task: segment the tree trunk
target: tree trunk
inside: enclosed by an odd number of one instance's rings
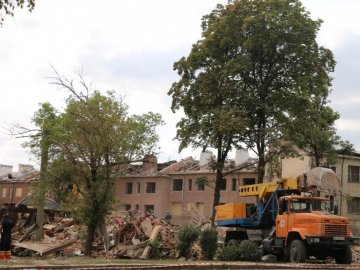
[[[45,132],[44,131],[43,137],[41,141],[41,158],[40,173],[40,177],[38,187],[37,202],[37,206],[36,223],[38,227],[35,238],[36,241],[41,241],[43,236],[44,213],[44,207],[45,193],[47,176],[48,158],[49,145],[48,144]]]
[[[91,256],[92,246],[93,241],[96,229],[97,226],[95,224],[91,223],[87,226],[87,234],[85,250],[85,256]]]
[[[265,143],[264,138],[261,138],[257,148],[258,149],[258,153],[259,159],[257,168],[258,172],[258,183],[263,183],[265,174],[265,168],[266,164],[265,157]]]
[[[259,161],[257,169],[258,171],[258,179],[257,183],[263,183],[265,174],[265,162],[263,157],[259,157]]]
[[[223,175],[222,176],[222,171],[224,167],[224,164],[227,153],[223,153],[223,141],[222,137],[219,137],[218,140],[217,156],[216,169],[216,178],[214,192],[214,196],[212,213],[211,222],[211,226],[214,226],[216,211],[215,207],[219,205],[220,201],[220,187]]]
[[[217,168],[216,173],[216,178],[214,192],[213,209],[212,213],[211,222],[212,228],[214,225],[215,218],[216,212],[216,211],[215,207],[219,205],[220,201],[220,186],[222,179],[222,173],[221,169]]]

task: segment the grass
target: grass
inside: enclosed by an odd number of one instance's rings
[[[36,257],[14,257],[9,260],[0,260],[0,268],[3,266],[36,266],[59,265],[99,265],[122,264],[161,264],[174,263],[178,261],[174,260],[144,260],[118,259],[93,258],[85,257],[57,257],[49,255],[50,256]]]

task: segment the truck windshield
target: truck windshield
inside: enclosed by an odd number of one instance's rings
[[[327,213],[329,213],[329,201],[325,200],[321,200],[301,199],[292,199],[290,202],[290,211],[292,212],[299,213],[297,212],[309,213],[313,211],[319,211]]]

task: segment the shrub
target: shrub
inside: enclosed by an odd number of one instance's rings
[[[150,240],[146,245],[150,247],[149,258],[152,259],[159,259],[161,258],[160,243],[158,240]]]
[[[219,260],[226,261],[258,261],[261,259],[262,253],[262,249],[253,242],[248,240],[243,240],[238,247],[236,246],[227,246],[223,248],[219,256]]]
[[[199,236],[199,229],[194,226],[195,225],[189,224],[184,224],[180,229],[178,233],[178,239],[177,248],[180,252],[180,256],[187,256],[193,243],[193,242],[197,240]]]
[[[243,240],[240,244],[238,248],[239,250],[240,256],[239,260],[244,261],[258,261],[261,259],[262,253],[262,249],[255,243],[249,240]]]
[[[240,256],[239,247],[233,246],[227,246],[223,247],[219,256],[219,260],[224,261],[236,261],[240,259]]]
[[[200,244],[203,255],[206,259],[211,260],[212,260],[214,256],[217,249],[217,238],[218,232],[213,228],[208,228],[201,232],[200,237]]]

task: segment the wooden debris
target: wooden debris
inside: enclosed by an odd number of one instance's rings
[[[156,225],[158,226],[155,226],[151,233],[151,235],[149,239],[151,242],[151,240],[155,240],[157,237],[159,233],[162,229],[162,226],[160,225]],[[150,246],[147,246],[144,250],[140,258],[143,259],[147,259],[148,256],[150,251]]]
[[[151,236],[153,229],[153,227],[149,218],[146,218],[141,222],[140,227],[146,236],[149,237]]]
[[[129,214],[125,211],[115,211],[106,217],[104,232],[97,231],[95,236],[92,255],[96,257],[103,256],[107,258],[147,258],[151,249],[147,245],[148,241],[157,239],[160,243],[160,248],[163,255],[169,258],[175,258],[176,254],[175,250],[176,244],[175,236],[177,228],[162,219],[157,219],[151,215]],[[28,256],[35,253],[41,256],[47,254],[62,251],[60,254],[68,256],[78,256],[84,253],[85,242],[78,236],[86,234],[86,228],[78,224],[71,218],[55,217],[52,221],[44,225],[44,236],[42,242],[35,242],[30,239],[36,229],[36,224],[25,225],[24,219],[20,218],[17,225],[17,231],[13,234],[14,244],[14,254],[19,256],[23,255]],[[103,232],[107,233],[110,245],[105,250]]]
[[[13,243],[13,246],[27,249],[32,250],[40,254],[40,256],[48,254],[65,248],[71,245],[76,241],[74,240],[69,240],[71,241],[67,241],[60,243],[55,243],[57,244],[52,243],[40,242],[31,242],[23,243],[17,242]]]
[[[30,236],[36,231],[38,227],[36,223],[35,222],[32,226],[27,229],[25,233],[21,239],[19,239],[19,242],[21,242],[28,238]]]

